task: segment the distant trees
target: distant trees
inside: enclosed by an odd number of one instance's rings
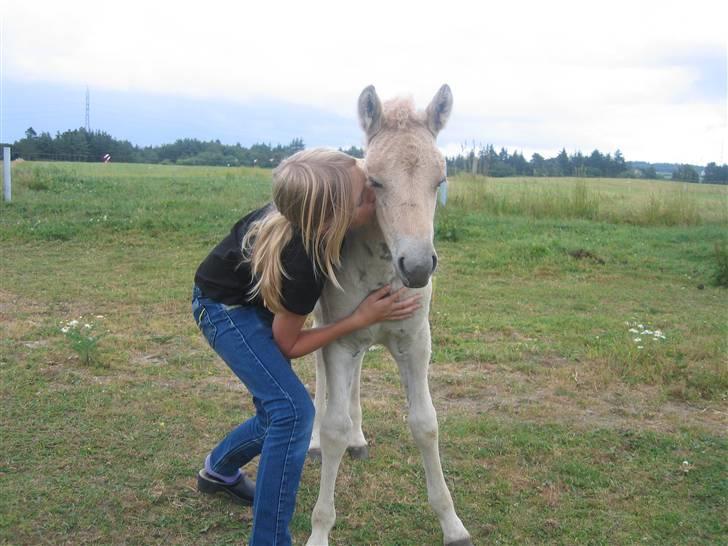
[[[678,168],[672,175],[672,179],[678,181],[692,182],[694,183],[699,182],[700,176],[698,172],[691,166],[686,164],[681,164]]]
[[[110,153],[115,160],[125,162],[139,160],[138,156],[139,149],[127,141],[119,141],[102,131],[88,132],[83,128],[57,133],[55,137],[46,132],[38,133],[30,126],[25,132],[25,138],[15,142],[12,146],[12,158],[55,160],[99,161],[104,154]]]
[[[504,147],[497,153],[492,145],[487,145],[478,149],[473,148],[468,154],[462,152],[454,157],[448,157],[448,168],[451,173],[464,171],[496,177],[519,176],[544,176],[621,177],[625,176],[656,177],[654,169],[648,173],[632,172],[627,164],[621,151],[617,149],[613,158],[609,153],[605,155],[595,149],[588,157],[579,152],[570,156],[564,148],[553,158],[547,159],[535,152],[529,162],[520,151],[509,153]]]
[[[710,162],[705,168],[703,181],[707,183],[728,184],[728,164],[723,164],[722,166],[718,166],[715,162]]]
[[[595,149],[587,156],[578,151],[570,156],[564,148],[555,157],[547,158],[538,153],[532,154],[531,159],[527,161],[520,151],[509,153],[504,147],[497,153],[492,145],[481,146],[477,148],[473,145],[469,151],[464,144],[459,154],[447,157],[448,173],[466,172],[494,177],[521,176],[554,177],[565,176],[656,179],[672,175],[672,179],[691,182],[700,182],[702,178],[697,167],[689,165],[659,164],[651,164],[643,162],[627,162],[619,148],[612,154],[608,153],[604,154]],[[714,162],[705,167],[702,181],[708,183],[728,183],[728,165],[718,166]]]
[[[361,148],[355,146],[351,146],[347,149],[339,148],[339,151],[341,151],[347,154],[360,159],[364,157],[364,150]]]
[[[55,137],[45,132],[39,134],[30,126],[25,132],[25,138],[17,141],[12,145],[12,158],[46,160],[101,161],[106,154],[110,154],[113,161],[139,163],[171,163],[183,165],[239,165],[272,167],[278,164],[285,158],[306,147],[302,139],[296,137],[287,145],[258,143],[248,148],[242,146],[238,143],[234,145],[226,145],[217,140],[207,142],[194,139],[179,139],[173,143],[158,146],[138,147],[125,140],[117,140],[107,133],[100,131],[90,132],[83,128],[57,133]]]

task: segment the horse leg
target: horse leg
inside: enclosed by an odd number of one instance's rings
[[[429,326],[425,326],[419,335],[414,336],[410,341],[404,343],[395,341],[390,349],[400,369],[400,373],[406,388],[408,407],[408,422],[415,441],[422,454],[426,480],[429,503],[439,519],[442,528],[445,546],[472,546],[470,535],[455,512],[454,505],[443,475],[439,453],[438,440],[438,426],[436,414],[430,394],[427,375],[431,351]]]
[[[336,341],[322,349],[326,365],[326,377],[328,388],[328,397],[326,410],[322,419],[320,433],[322,459],[319,495],[311,517],[312,532],[306,546],[328,546],[328,535],[335,522],[334,492],[336,478],[342,457],[347,447],[352,428],[352,421],[349,415],[350,391],[356,369],[351,353]]]
[[[347,451],[353,459],[368,459],[368,445],[362,429],[362,414],[360,398],[360,382],[363,356],[364,350],[357,354],[356,368],[352,378],[351,393],[349,407],[349,411],[353,425],[347,449]]]
[[[353,378],[349,408],[353,424],[350,440],[347,447],[347,451],[352,458],[361,460],[368,459],[368,446],[362,430],[362,415],[360,399],[360,378],[362,362],[362,357],[356,361],[356,371]],[[320,349],[315,351],[316,373],[316,385],[314,401],[316,411],[311,441],[308,452],[309,458],[316,461],[321,461],[320,427],[322,419],[326,409],[326,378],[324,357]]]
[[[316,367],[316,383],[314,399],[315,413],[312,435],[307,456],[314,460],[321,460],[320,430],[322,419],[326,409],[327,394],[326,385],[326,381],[325,362],[323,353],[321,349],[314,352]]]

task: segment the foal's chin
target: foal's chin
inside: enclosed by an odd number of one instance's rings
[[[431,277],[428,277],[425,279],[410,280],[400,275],[399,274],[398,278],[404,287],[415,289],[423,288],[427,286],[429,282]]]

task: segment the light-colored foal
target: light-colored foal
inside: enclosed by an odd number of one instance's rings
[[[441,524],[445,544],[449,546],[472,546],[469,534],[456,514],[451,496],[444,479],[439,454],[437,417],[431,398],[427,376],[431,351],[428,316],[432,289],[430,279],[437,261],[433,243],[437,188],[445,179],[445,162],[434,141],[450,115],[452,100],[450,88],[444,84],[424,112],[416,112],[410,101],[397,99],[382,104],[372,86],[365,88],[359,99],[359,119],[367,137],[366,164],[369,178],[377,196],[376,221],[347,235],[342,257],[342,270],[337,274],[343,291],[327,283],[314,314],[318,324],[339,320],[352,312],[367,294],[388,283],[395,290],[404,285],[421,294],[422,307],[409,319],[376,324],[335,341],[317,352],[316,419],[311,447],[315,454],[320,447],[322,461],[319,497],[312,514],[312,531],[307,546],[325,546],[335,521],[334,492],[339,465],[347,447],[355,457],[367,457],[367,443],[362,431],[359,397],[359,382],[362,360],[368,348],[375,344],[383,344],[396,360],[407,397],[409,426],[423,459],[429,501]]]

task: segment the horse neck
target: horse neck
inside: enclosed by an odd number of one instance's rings
[[[377,276],[388,282],[394,272],[391,260],[391,254],[379,225],[374,219],[371,223],[351,231],[347,236],[345,265],[348,261],[353,265],[366,268],[373,277]]]

